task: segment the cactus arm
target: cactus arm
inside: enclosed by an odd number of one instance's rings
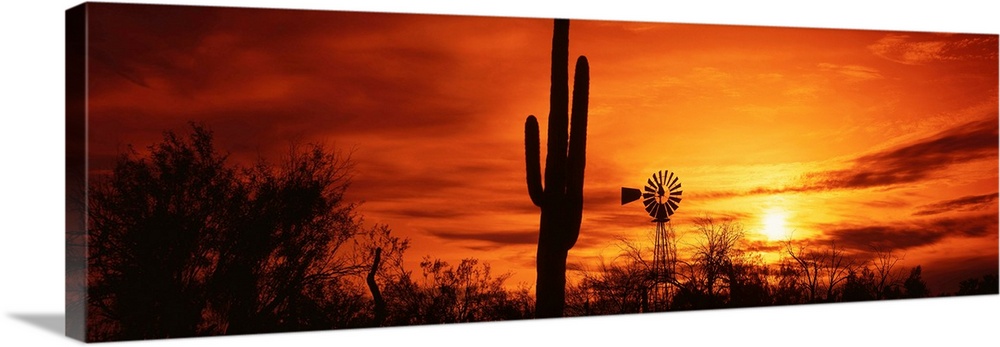
[[[567,250],[574,246],[578,237],[582,218],[584,177],[586,150],[589,92],[589,64],[586,57],[582,56],[577,59],[574,76],[573,98],[568,157],[567,162],[567,170],[566,195],[567,203],[566,216],[569,228],[564,245]]]
[[[533,115],[529,115],[525,123],[525,148],[526,170],[526,176],[529,196],[534,204],[539,207],[543,207],[543,189],[541,179],[540,156],[540,150],[539,127],[537,120]]]

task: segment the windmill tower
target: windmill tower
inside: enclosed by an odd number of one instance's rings
[[[674,236],[670,224],[670,217],[678,209],[682,194],[681,185],[677,176],[672,172],[665,170],[660,170],[651,176],[642,190],[633,188],[621,187],[621,201],[622,205],[641,199],[649,216],[653,218],[652,222],[656,224],[654,236],[654,249],[653,262],[649,277],[651,283],[649,299],[653,305],[648,310],[655,311],[666,309],[669,301],[670,293],[669,284],[676,283],[674,278],[676,259],[676,249],[673,240]]]

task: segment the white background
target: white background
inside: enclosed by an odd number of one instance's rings
[[[439,346],[550,345],[693,345],[752,344],[841,346],[846,345],[991,345],[997,341],[996,327],[1000,320],[1000,295],[856,304],[819,305],[555,320],[353,330],[118,343],[114,345],[201,346],[233,343],[242,346],[323,346],[351,344]],[[0,263],[3,269],[0,279],[0,344],[7,346],[34,345],[69,345],[77,343],[62,336],[63,280],[64,67],[63,62],[64,10],[79,3],[72,1],[45,1],[16,0],[5,3],[0,19],[0,60],[0,120]],[[413,4],[400,0],[334,1],[264,1],[240,1],[238,6],[539,17],[556,17],[676,22],[987,33],[1000,33],[997,7],[985,1],[903,1],[872,4],[867,1],[692,1],[683,5],[627,0],[586,1],[570,6],[551,1],[489,1],[489,5],[473,1],[424,0]],[[223,0],[153,1],[168,4],[231,5]]]

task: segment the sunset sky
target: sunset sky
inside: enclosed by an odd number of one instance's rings
[[[998,36],[982,35],[666,24],[573,20],[570,27],[570,56],[586,55],[592,66],[584,216],[580,238],[568,261],[576,268],[592,268],[598,260],[614,258],[618,238],[645,240],[654,227],[639,202],[620,206],[619,187],[640,187],[655,170],[675,171],[684,185],[684,199],[672,222],[683,243],[696,243],[693,220],[707,216],[741,222],[764,252],[774,252],[779,242],[789,237],[821,244],[834,240],[848,251],[866,252],[875,244],[894,248],[905,268],[922,264],[925,278],[935,292],[957,290],[957,281],[998,271]],[[141,149],[160,140],[164,130],[184,131],[191,120],[214,130],[218,148],[240,165],[264,157],[276,162],[295,143],[322,143],[352,152],[356,168],[348,199],[361,202],[366,224],[388,224],[396,235],[411,238],[409,270],[425,255],[455,263],[470,256],[490,263],[495,270],[514,272],[513,281],[533,285],[539,210],[528,199],[524,173],[523,127],[526,115],[538,115],[544,135],[546,124],[552,19],[531,19],[92,4],[89,22],[89,158],[92,172],[105,173],[128,144]]]

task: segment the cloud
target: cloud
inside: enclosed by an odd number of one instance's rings
[[[113,156],[116,145],[132,143],[139,148],[157,140],[163,129],[178,129],[191,119],[217,130],[220,139],[231,139],[240,147],[232,150],[240,157],[285,147],[288,138],[330,138],[369,145],[388,140],[416,143],[458,138],[496,140],[496,133],[481,126],[497,124],[495,114],[506,112],[518,94],[534,92],[535,84],[525,85],[547,67],[546,51],[523,48],[547,44],[548,20],[312,11],[259,10],[201,7],[166,7],[118,4],[98,4],[90,17],[91,63],[88,105],[92,129],[104,135],[91,144],[91,154]],[[544,100],[545,85],[537,82],[538,100]],[[460,28],[468,34],[455,35]]]
[[[817,65],[822,71],[833,72],[845,76],[850,80],[855,81],[864,81],[869,80],[882,79],[883,77],[877,69],[858,65],[840,65],[828,63],[821,63]]]
[[[916,216],[922,216],[933,215],[947,212],[958,211],[972,211],[982,209],[991,206],[998,198],[998,192],[988,194],[967,196],[951,200],[944,201],[939,203],[925,205],[921,206],[919,211],[912,214]]]
[[[897,199],[872,200],[863,201],[861,202],[863,205],[875,208],[900,208],[909,206],[909,203],[902,199],[895,198]]]
[[[924,221],[901,222],[895,225],[855,226],[834,228],[825,232],[828,238],[835,240],[846,248],[862,251],[869,251],[873,247],[882,247],[900,251],[912,248],[930,245],[949,237],[980,237],[992,234],[997,234],[998,229],[997,222],[998,214],[992,213],[950,218],[943,218]]]
[[[588,264],[586,264],[582,262],[567,262],[566,267],[566,271],[586,272],[590,271]],[[533,266],[536,264],[530,264]]]
[[[927,35],[889,34],[867,47],[870,51],[881,58],[908,65],[918,65],[942,61],[949,61],[969,59],[997,59],[997,36],[986,37],[979,35]]]
[[[537,225],[537,210],[527,197],[523,169],[523,139],[509,140],[523,133],[523,118],[528,112],[518,103],[528,99],[546,102],[549,51],[526,48],[550,46],[550,20],[320,11],[255,10],[228,8],[97,4],[90,18],[93,61],[88,92],[89,127],[94,134],[88,147],[91,170],[111,167],[118,149],[133,143],[138,150],[158,141],[163,130],[182,131],[189,120],[203,124],[214,130],[217,147],[236,164],[250,164],[262,157],[277,163],[290,144],[316,142],[354,149],[354,176],[348,200],[365,202],[361,207],[371,221],[396,225],[402,234],[445,229],[437,236],[457,238],[463,234],[460,225],[488,224],[475,229],[486,232],[470,236],[477,246],[489,243],[516,244],[527,239],[502,234],[501,229]],[[481,222],[498,216],[511,219],[504,224]],[[508,123],[497,114],[512,114]]]
[[[846,189],[861,189],[892,186],[912,183],[931,178],[936,173],[951,166],[983,159],[996,159],[998,154],[998,124],[996,118],[989,118],[959,125],[909,144],[858,157],[850,161],[849,168],[808,173],[802,177],[799,183],[783,187],[760,187],[743,192],[708,192],[697,195],[701,197],[712,198],[722,198],[751,195],[813,192]]]
[[[754,240],[756,241],[749,241],[747,245],[747,249],[755,252],[768,253],[779,253],[783,252],[785,246],[779,242]]]
[[[854,189],[910,183],[927,178],[934,172],[956,164],[987,158],[997,158],[998,129],[996,119],[987,119],[961,125],[920,141],[898,148],[863,156],[854,160],[852,169],[818,173],[811,175],[818,183],[812,187],[820,189]]]
[[[470,241],[475,241],[482,242],[497,246],[536,244],[538,239],[538,230],[531,230],[529,231],[486,232],[431,231],[429,234],[447,241],[457,241],[461,242]]]
[[[397,216],[407,218],[419,218],[442,219],[455,218],[468,216],[470,214],[458,209],[438,209],[423,207],[411,207],[409,208],[402,208],[388,209],[382,212],[387,215]]]

